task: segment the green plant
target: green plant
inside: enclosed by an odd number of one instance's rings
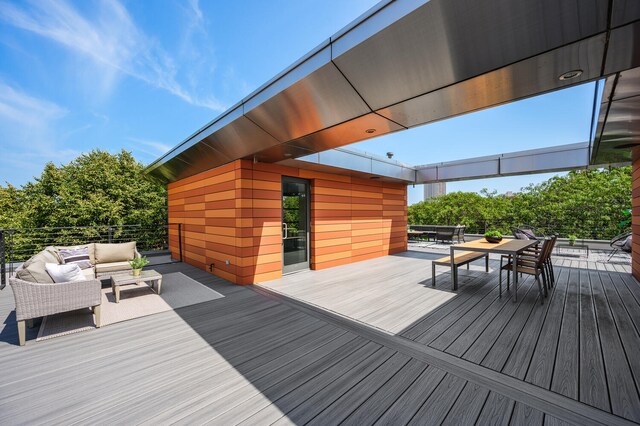
[[[484,233],[485,237],[501,238],[504,236],[498,231],[488,231]]]
[[[573,234],[572,234],[568,236],[568,239],[571,244],[575,243],[577,239],[577,236]]]
[[[141,269],[145,266],[149,264],[149,260],[144,256],[140,257],[137,257],[130,261],[129,262],[130,266],[134,269]]]
[[[625,209],[621,211],[624,217],[624,218],[619,224],[620,229],[625,229],[631,226],[632,218],[631,220],[632,213],[631,209]]]

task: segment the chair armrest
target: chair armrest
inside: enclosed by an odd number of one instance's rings
[[[102,300],[101,287],[100,281],[95,279],[61,283],[50,283],[44,284],[25,281],[15,278],[10,278],[9,281],[13,291],[16,308],[16,320],[19,321],[94,306],[100,305]]]

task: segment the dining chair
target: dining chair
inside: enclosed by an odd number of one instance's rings
[[[551,250],[556,240],[553,238],[545,238],[541,247],[537,250],[523,254],[515,258],[507,257],[507,263],[503,265],[505,255],[501,259],[499,278],[499,291],[501,297],[502,291],[502,271],[507,270],[507,291],[510,287],[510,276],[511,272],[525,274],[534,276],[537,284],[540,295],[541,304],[544,304],[544,298],[548,293],[548,263],[550,259]]]

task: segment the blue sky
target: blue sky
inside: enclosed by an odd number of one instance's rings
[[[0,1],[0,181],[20,186],[39,174],[47,160],[60,164],[71,160],[80,153],[99,148],[115,152],[123,148],[131,151],[142,163],[149,163],[374,5],[375,0],[227,1],[167,0],[161,2],[137,1]],[[588,137],[593,85],[586,85],[356,144],[350,147],[380,154],[393,150],[396,160],[422,164],[552,145],[586,141]],[[448,189],[477,191],[486,186],[504,192],[546,179],[546,175],[451,183]],[[410,202],[420,201],[422,188],[410,189]]]

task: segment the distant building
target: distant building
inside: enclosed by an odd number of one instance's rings
[[[437,182],[439,183],[424,184],[424,200],[428,200],[433,197],[446,194],[446,182]]]
[[[513,197],[515,194],[511,191],[507,191],[505,194],[506,197]]]

